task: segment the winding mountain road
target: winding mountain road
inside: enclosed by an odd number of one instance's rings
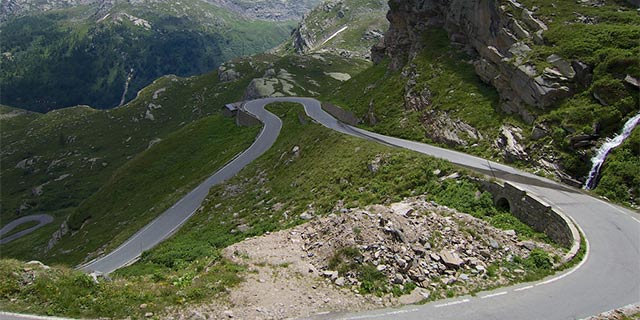
[[[529,283],[480,293],[473,297],[465,297],[391,310],[382,310],[353,314],[331,314],[318,316],[317,319],[367,319],[371,318],[392,319],[578,319],[627,305],[640,303],[640,215],[636,212],[599,200],[579,190],[503,165],[465,154],[424,144],[376,134],[340,123],[322,109],[319,101],[308,98],[266,98],[247,102],[243,108],[264,123],[264,127],[253,145],[180,200],[172,207],[108,255],[81,266],[82,270],[109,273],[136,260],[143,251],[150,249],[171,235],[195,212],[208,193],[210,187],[232,177],[245,166],[268,150],[276,140],[282,127],[282,120],[264,109],[266,105],[273,102],[292,102],[302,104],[310,117],[326,127],[346,134],[416,151],[425,154],[448,160],[456,164],[498,177],[540,198],[572,218],[581,229],[589,245],[587,256],[584,261],[574,268],[536,283]]]
[[[0,229],[0,244],[5,244],[31,233],[40,228],[54,221],[54,219],[52,216],[45,214],[39,214],[37,215],[31,215],[19,218],[12,221]],[[4,236],[23,224],[29,223],[30,222],[38,222],[35,226],[22,230],[10,235],[3,238]]]

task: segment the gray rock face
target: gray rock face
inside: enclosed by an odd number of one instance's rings
[[[389,31],[385,34],[384,43],[379,44],[372,49],[372,59],[379,62],[385,54],[391,57],[391,68],[397,70],[403,68],[420,49],[422,32],[431,27],[441,27],[447,30],[452,41],[478,54],[474,64],[476,73],[486,82],[494,86],[500,94],[502,111],[520,115],[527,123],[533,123],[535,119],[526,106],[545,108],[573,94],[576,80],[589,81],[587,70],[576,70],[574,62],[570,62],[557,55],[550,56],[548,62],[554,67],[547,70],[538,70],[532,65],[526,63],[531,48],[526,44],[532,41],[538,43],[544,41],[543,34],[548,28],[535,14],[516,1],[511,1],[501,6],[494,0],[391,0],[387,17],[391,24]]]
[[[241,74],[233,69],[229,69],[227,70],[221,71],[218,76],[220,81],[224,83],[225,82],[231,82],[236,80],[241,77]]]
[[[254,19],[277,21],[297,20],[321,2],[321,0],[281,0],[277,1],[261,0],[243,1],[245,0],[206,0],[206,1],[217,5],[241,14],[246,17]]]
[[[332,214],[325,218],[319,218],[299,227],[302,243],[302,249],[306,251],[311,263],[327,281],[339,286],[349,287],[359,285],[358,276],[354,270],[337,272],[334,266],[329,266],[331,260],[336,257],[336,253],[345,248],[357,249],[357,255],[344,263],[369,264],[386,277],[389,285],[403,285],[411,281],[420,288],[417,294],[426,293],[420,299],[429,297],[429,290],[443,283],[449,285],[461,280],[468,284],[473,284],[488,280],[484,275],[490,265],[513,256],[527,257],[533,247],[539,247],[548,250],[549,246],[542,243],[532,242],[525,244],[509,233],[489,226],[483,221],[428,201],[423,198],[410,198],[398,203],[394,203],[387,206],[373,205],[363,209],[354,209],[347,213]],[[472,236],[463,230],[477,230],[476,236]],[[402,239],[398,238],[398,234],[402,234]]]
[[[529,155],[525,151],[523,147],[520,142],[522,139],[522,131],[520,128],[509,125],[503,125],[500,130],[499,137],[495,140],[495,145],[503,154],[504,159],[508,162],[512,162],[518,160],[524,161],[528,161]]]
[[[54,233],[50,239],[45,250],[45,252],[50,250],[56,245],[59,240],[69,232],[69,228],[67,223],[65,220],[60,226],[58,230],[54,232]]]
[[[635,78],[630,75],[626,75],[624,81],[630,85],[636,88],[636,89],[640,89],[640,80]]]
[[[436,142],[443,143],[454,146],[459,145],[465,146],[470,145],[484,139],[483,135],[475,128],[459,119],[453,119],[445,113],[437,112],[432,112],[425,115],[425,119],[426,133],[429,138]]]
[[[454,252],[444,250],[440,252],[440,256],[442,260],[442,261],[445,265],[446,266],[450,268],[460,268],[464,263],[464,261]]]

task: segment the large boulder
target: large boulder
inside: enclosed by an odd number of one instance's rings
[[[464,264],[464,262],[455,252],[451,251],[444,250],[440,252],[440,257],[445,266],[449,268],[456,269],[461,268]]]

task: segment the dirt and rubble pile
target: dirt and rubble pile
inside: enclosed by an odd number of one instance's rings
[[[516,256],[526,259],[534,248],[541,248],[547,251],[554,251],[553,247],[547,244],[531,241],[519,241],[514,230],[501,230],[490,226],[487,222],[420,198],[416,198],[386,206],[377,205],[349,212],[345,208],[342,214],[333,214],[325,218],[315,220],[305,225],[302,235],[304,240],[303,249],[307,251],[313,265],[338,284],[360,285],[357,274],[350,272],[341,277],[329,266],[333,257],[344,248],[355,248],[359,253],[354,259],[355,263],[373,265],[387,276],[390,284],[402,285],[411,282],[422,288],[429,288],[459,282],[470,284],[491,281],[501,284],[504,280],[499,277],[490,280],[486,275],[489,266],[500,261],[511,260]]]

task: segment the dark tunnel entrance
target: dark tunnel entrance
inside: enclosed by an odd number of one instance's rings
[[[511,212],[510,208],[510,204],[508,200],[505,198],[501,198],[496,201],[496,206],[498,210],[506,212]]]

